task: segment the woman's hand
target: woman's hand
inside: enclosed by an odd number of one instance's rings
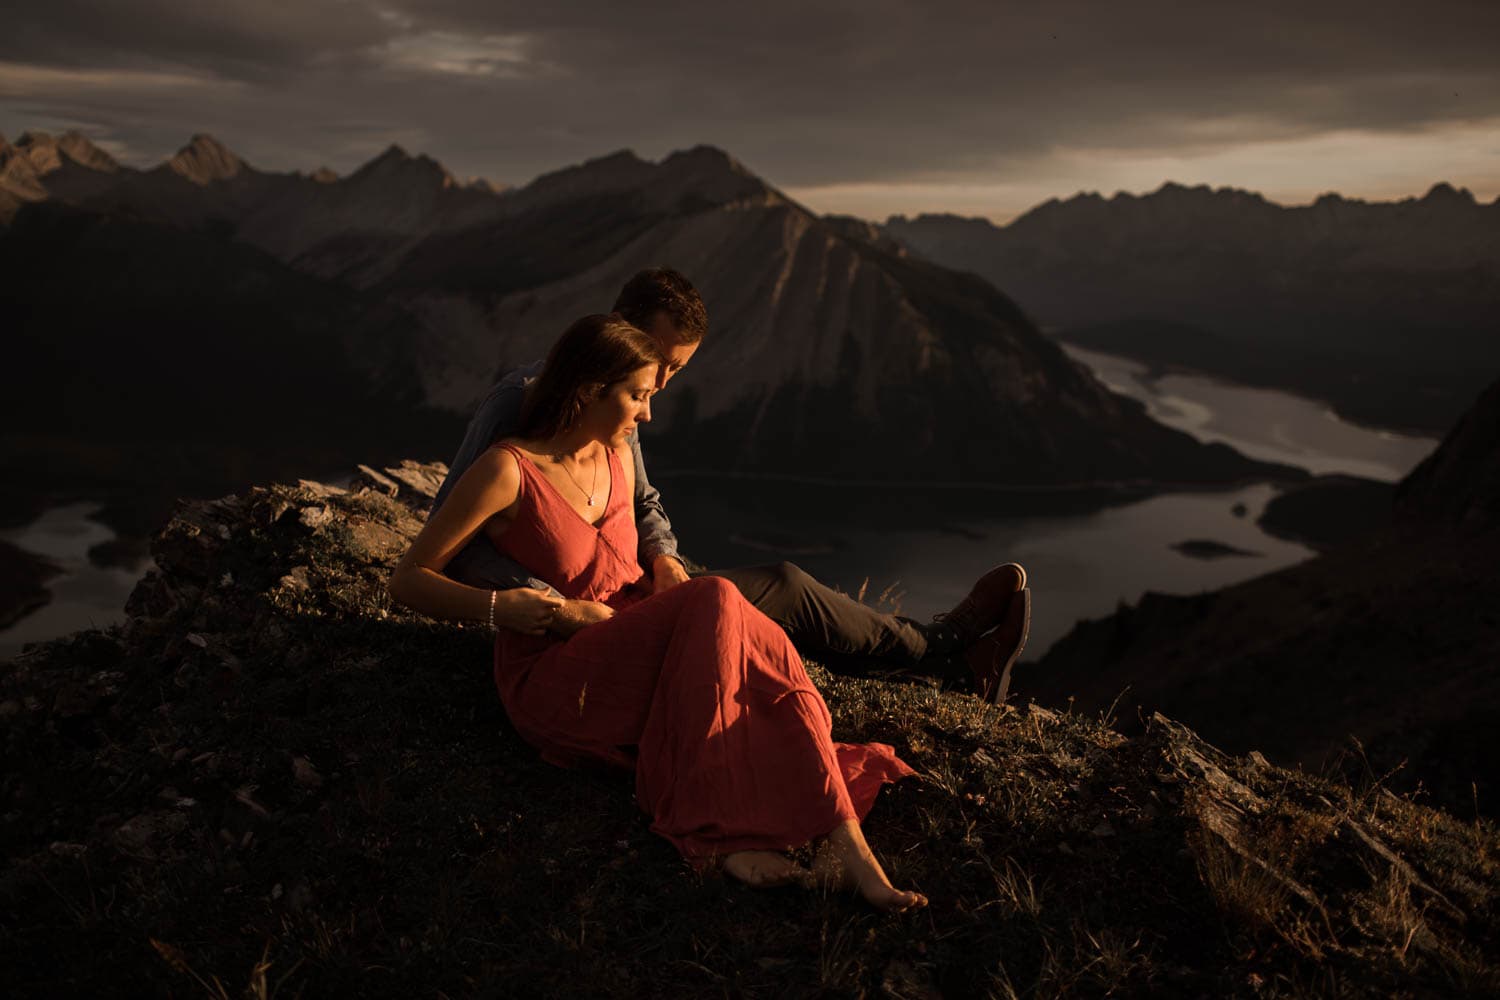
[[[498,628],[503,628],[530,635],[543,635],[554,623],[559,612],[567,602],[562,598],[534,588],[516,588],[496,592],[495,623]]]
[[[567,637],[572,635],[589,625],[608,620],[614,615],[614,610],[607,605],[596,601],[576,600],[563,600],[554,615],[548,627],[556,634]]]
[[[681,562],[673,557],[659,554],[653,561],[653,592],[658,594],[688,580],[689,576]]]

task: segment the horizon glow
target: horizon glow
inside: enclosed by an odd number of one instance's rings
[[[950,214],[983,218],[1002,226],[1049,199],[1063,200],[1081,193],[1146,195],[1168,182],[1252,191],[1283,207],[1306,206],[1330,191],[1351,199],[1390,201],[1420,197],[1441,181],[1470,191],[1481,204],[1500,200],[1500,119],[1477,124],[1441,126],[1403,134],[1341,130],[1295,139],[1254,142],[1195,154],[1128,150],[1063,150],[1020,171],[1012,164],[1013,179],[985,181],[966,176],[788,188],[786,193],[815,212],[883,221],[893,215]]]

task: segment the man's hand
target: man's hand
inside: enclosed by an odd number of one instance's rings
[[[687,581],[689,577],[682,563],[673,557],[665,555],[658,555],[653,562],[653,583],[654,593],[659,594],[679,584]]]
[[[495,623],[498,628],[504,628],[530,635],[543,635],[552,624],[561,610],[567,602],[562,598],[534,588],[515,588],[496,592]]]
[[[570,636],[589,625],[608,620],[614,615],[613,609],[600,602],[581,600],[564,600],[554,616],[549,626],[554,633],[566,637]]]

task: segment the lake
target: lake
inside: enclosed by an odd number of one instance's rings
[[[86,628],[106,626],[124,621],[123,606],[135,584],[152,565],[149,559],[131,568],[95,566],[87,557],[90,547],[116,539],[114,530],[90,518],[99,508],[91,503],[74,503],[47,510],[34,521],[18,529],[0,531],[0,537],[18,547],[47,558],[64,571],[44,584],[52,595],[51,602],[0,633],[0,657],[15,656],[25,644],[53,638]]]
[[[1038,496],[1021,506],[1014,494],[977,488],[966,491],[891,490],[878,500],[866,499],[856,524],[844,512],[848,491],[839,487],[664,478],[659,482],[685,552],[708,565],[737,566],[786,559],[850,594],[863,589],[869,602],[888,590],[887,611],[897,598],[901,613],[923,620],[954,605],[984,570],[1012,560],[1027,566],[1034,597],[1032,635],[1026,659],[1038,657],[1080,619],[1100,617],[1150,591],[1190,594],[1222,587],[1309,558],[1311,549],[1267,535],[1254,523],[1278,488],[1263,483],[1228,491],[1176,493],[1080,512],[1077,497],[1058,495],[1059,513],[1038,512]],[[1111,389],[1143,403],[1153,418],[1205,442],[1224,442],[1257,459],[1301,467],[1315,474],[1343,473],[1388,482],[1399,480],[1437,445],[1438,440],[1357,426],[1342,420],[1324,403],[1276,390],[1241,386],[1198,375],[1174,373],[1153,379],[1147,366],[1125,358],[1060,345]],[[1171,547],[1190,540],[1210,540],[1249,554],[1202,559]]]
[[[867,602],[923,620],[959,601],[972,581],[998,562],[1017,561],[1026,565],[1035,597],[1032,636],[1026,659],[1038,657],[1081,618],[1099,617],[1151,590],[1184,595],[1217,588],[1309,558],[1311,550],[1267,535],[1253,523],[1276,489],[1264,483],[1220,492],[1181,492],[1127,502],[1073,493],[1048,494],[975,488],[932,490],[905,488],[863,490],[857,518],[848,516],[849,487],[665,475],[654,480],[661,489],[686,555],[712,567],[790,561],[851,594],[863,589]],[[1318,474],[1341,472],[1386,481],[1400,479],[1437,444],[1436,440],[1365,428],[1342,421],[1324,404],[1279,391],[1238,386],[1202,376],[1174,373],[1153,379],[1147,365],[1065,345],[1065,350],[1116,391],[1142,402],[1155,419],[1207,441],[1224,441],[1254,458],[1298,466]],[[34,523],[0,536],[61,565],[65,574],[49,582],[53,602],[0,634],[0,657],[14,655],[22,644],[123,620],[123,603],[146,566],[131,571],[93,567],[85,556],[90,546],[114,538],[109,528],[91,520],[92,505],[73,504],[48,511]],[[1217,542],[1247,554],[1201,559],[1171,547],[1194,539]]]
[[[1251,458],[1297,466],[1319,475],[1339,473],[1386,482],[1399,481],[1438,444],[1436,439],[1362,427],[1342,420],[1326,403],[1275,390],[1238,385],[1195,374],[1171,373],[1152,378],[1150,365],[1061,343],[1065,352],[1091,370],[1099,380],[1115,392],[1143,402],[1153,419],[1207,442],[1224,442]]]

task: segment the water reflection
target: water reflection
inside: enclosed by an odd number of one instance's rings
[[[1310,549],[1266,535],[1253,523],[1276,490],[1266,483],[1222,492],[1172,494],[1117,504],[1087,513],[1006,510],[1013,501],[978,489],[967,495],[894,489],[879,500],[850,504],[845,490],[826,486],[735,482],[693,477],[665,477],[659,482],[685,553],[710,566],[754,565],[784,558],[850,594],[864,589],[868,601],[889,590],[901,613],[922,620],[957,603],[975,578],[998,563],[1017,560],[1026,566],[1036,595],[1029,658],[1039,655],[1078,620],[1112,613],[1121,601],[1135,601],[1147,590],[1186,594],[1217,588],[1311,557]],[[1204,559],[1172,549],[1175,543],[1207,539],[1255,554]]]
[[[1439,443],[1436,439],[1362,427],[1342,420],[1327,404],[1277,390],[1240,386],[1201,375],[1177,373],[1154,376],[1146,363],[1059,343],[1068,355],[1088,367],[1109,389],[1144,403],[1150,415],[1161,423],[1186,432],[1203,442],[1224,442],[1252,458],[1296,466],[1317,474],[1343,473],[1393,483],[1406,475]]]
[[[51,509],[23,528],[0,532],[0,537],[21,549],[46,557],[64,571],[44,584],[52,595],[51,602],[0,633],[0,658],[16,655],[26,643],[41,641],[91,627],[103,627],[124,621],[124,604],[135,584],[151,565],[150,560],[128,567],[99,567],[90,562],[87,554],[92,547],[116,540],[115,532],[91,518],[99,509],[96,504],[76,503]]]

